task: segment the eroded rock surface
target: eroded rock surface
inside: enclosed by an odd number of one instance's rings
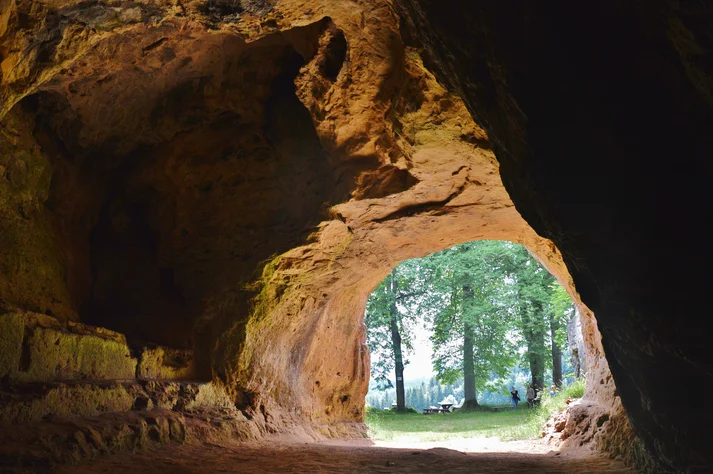
[[[585,179],[575,172],[564,181],[547,178],[552,169],[570,169],[563,150],[586,148],[574,133],[556,134],[563,146],[530,140],[521,110],[533,100],[545,118],[570,119],[569,109],[547,111],[528,91],[524,99],[492,82],[485,62],[475,62],[489,97],[473,96],[457,64],[437,62],[443,52],[432,33],[443,34],[421,10],[406,10],[418,28],[402,23],[389,2],[237,1],[79,3],[71,1],[6,1],[0,15],[0,113],[0,310],[0,325],[14,328],[13,314],[32,310],[64,324],[87,323],[125,334],[124,346],[144,348],[128,357],[137,378],[212,380],[233,406],[267,430],[305,430],[335,436],[362,419],[370,359],[364,342],[363,309],[368,294],[397,263],[474,239],[504,239],[525,244],[578,300],[578,291],[589,292],[585,303],[598,312],[611,310],[594,293],[596,270],[615,276],[600,293],[629,287],[639,273],[615,273],[620,263],[632,271],[637,269],[631,246],[611,247],[619,261],[605,251],[613,231],[608,216],[620,186],[607,190],[605,212],[591,214],[586,199],[603,194],[588,179],[605,178],[614,165]],[[579,302],[587,351],[588,400],[608,421],[594,441],[615,453],[634,442],[604,352],[623,375],[622,353],[610,342],[630,334],[609,315],[603,342],[591,311]],[[11,331],[0,337],[0,370],[15,371],[15,340],[26,337]],[[503,175],[521,210],[537,229],[567,251],[565,261],[553,243],[534,232],[515,208],[501,179],[498,159],[507,166]],[[571,231],[558,216],[548,220],[550,205],[583,224]],[[421,61],[424,51],[430,65],[466,102],[440,84]],[[498,113],[476,115],[492,138],[470,116],[484,107]],[[589,239],[591,252],[575,247],[577,239]],[[645,417],[629,389],[634,416]],[[673,464],[688,451],[661,455]],[[617,213],[627,232],[638,224]],[[665,440],[668,427],[650,434]]]
[[[556,1],[545,6],[528,3],[401,0],[396,1],[428,56],[427,62],[442,80],[461,96],[480,125],[486,129],[502,167],[503,180],[519,211],[540,234],[552,240],[561,251],[583,301],[596,313],[605,352],[621,398],[635,430],[662,470],[710,470],[713,465],[706,427],[711,424],[711,413],[693,408],[697,394],[713,391],[713,377],[708,369],[707,334],[698,315],[707,313],[705,276],[712,261],[709,242],[711,155],[713,144],[711,6],[697,2],[664,3],[603,1],[586,4],[574,11],[569,3]]]

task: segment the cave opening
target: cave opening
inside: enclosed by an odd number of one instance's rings
[[[11,109],[0,130],[0,289],[1,327],[0,382],[16,392],[3,392],[2,423],[17,423],[30,440],[36,422],[52,423],[56,412],[73,417],[125,414],[132,432],[115,445],[144,446],[146,439],[184,441],[187,433],[202,439],[224,429],[250,440],[294,429],[312,437],[348,437],[361,431],[370,360],[361,325],[367,294],[397,262],[470,240],[507,239],[527,245],[573,293],[569,269],[554,244],[534,232],[518,213],[504,188],[490,142],[458,96],[444,89],[425,66],[418,50],[404,44],[391,8],[335,7],[327,2],[318,9],[279,10],[284,5],[247,1],[175,6],[168,21],[152,22],[160,7],[96,5],[84,12],[71,8],[62,12],[61,30],[53,31],[32,68],[40,69],[56,59],[56,65],[10,91],[23,99]],[[592,313],[587,314],[595,398],[610,398],[592,426],[614,426],[614,434],[626,433],[621,414]],[[67,446],[93,457],[96,451],[81,444],[97,431],[79,429],[61,449],[49,443],[50,458]],[[108,445],[127,432],[107,433]],[[582,427],[582,437],[602,441]],[[120,29],[105,20],[128,21]]]
[[[550,417],[584,394],[586,362],[581,327],[575,305],[565,290],[524,246],[510,242],[481,240],[457,245],[425,257],[402,262],[371,292],[364,312],[367,340],[371,355],[371,376],[366,401],[366,421],[374,440],[404,444],[432,441],[435,435],[441,443],[478,443],[480,438],[523,439],[540,437],[542,428],[538,420]],[[450,415],[423,417],[432,414]]]

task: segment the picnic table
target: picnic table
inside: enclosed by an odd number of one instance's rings
[[[453,405],[453,403],[438,403],[439,407],[434,406],[430,406],[426,408],[423,409],[423,413],[425,414],[440,413],[448,413]]]

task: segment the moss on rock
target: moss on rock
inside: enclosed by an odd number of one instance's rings
[[[25,370],[19,372],[17,378],[23,381],[37,381],[79,379],[105,380],[110,379],[131,379],[135,378],[136,360],[131,358],[128,347],[124,344],[94,336],[72,334],[52,329],[34,328],[28,338],[29,356]]]
[[[131,355],[123,335],[103,329],[74,323],[63,324],[48,316],[31,313],[17,313],[0,314],[0,377],[8,377],[9,382],[47,382],[61,380],[126,380],[135,378],[137,361]]]
[[[24,319],[22,315],[12,313],[10,314],[0,315],[0,378],[7,376],[11,376],[17,372],[22,351],[22,345],[24,330]]]
[[[178,350],[159,346],[154,348],[144,347],[141,353],[138,364],[136,373],[138,378],[147,379],[174,380],[191,380],[196,378],[195,369],[192,352],[188,350]]]
[[[66,418],[95,416],[104,413],[129,411],[134,401],[134,396],[124,385],[113,383],[107,386],[101,386],[93,384],[74,385],[60,384],[35,397],[20,399],[16,397],[5,400],[0,405],[0,424],[16,424],[40,421],[50,416]]]

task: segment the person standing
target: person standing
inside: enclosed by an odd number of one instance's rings
[[[527,399],[528,407],[532,408],[534,406],[535,392],[532,386],[532,384],[528,384],[528,388],[526,393]]]
[[[512,407],[517,410],[518,403],[520,400],[519,394],[517,390],[513,387],[511,387],[511,391]]]

